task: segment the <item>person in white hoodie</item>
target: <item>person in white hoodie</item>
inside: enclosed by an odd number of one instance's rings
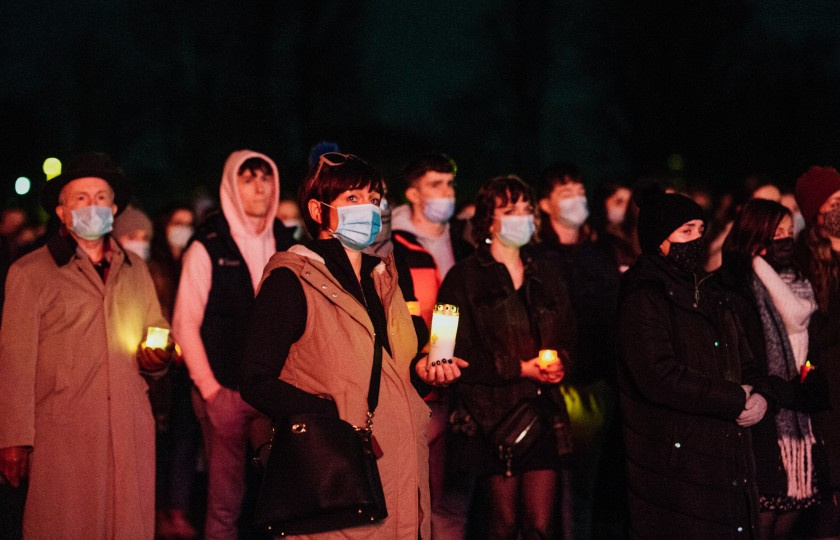
[[[250,433],[262,433],[265,440],[270,438],[270,421],[241,399],[238,388],[247,322],[264,266],[275,252],[285,250],[293,244],[293,229],[285,227],[276,217],[279,189],[279,176],[275,163],[265,155],[249,150],[232,152],[226,161],[220,187],[221,212],[209,215],[199,228],[184,254],[182,271],[173,318],[173,332],[182,349],[185,361],[194,384],[193,405],[202,428],[208,465],[208,494],[205,539],[237,538],[237,523],[245,491],[244,475],[247,445]]]

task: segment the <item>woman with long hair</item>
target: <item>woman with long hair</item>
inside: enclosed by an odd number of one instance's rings
[[[800,512],[817,502],[817,486],[813,455],[816,442],[811,425],[809,393],[801,382],[801,374],[808,358],[809,341],[808,324],[816,305],[812,288],[794,260],[793,220],[790,211],[776,201],[754,199],[747,202],[740,211],[723,245],[722,280],[728,288],[747,337],[757,367],[773,384],[777,410],[751,428],[759,496],[759,535],[761,539],[787,538]]]
[[[807,224],[806,231],[800,236],[801,260],[807,276],[813,286],[818,310],[812,315],[809,329],[811,361],[827,380],[829,401],[827,409],[813,414],[814,431],[822,442],[828,468],[828,482],[813,525],[812,535],[816,538],[840,538],[840,420],[840,174],[832,167],[812,167],[798,179],[794,195]]]

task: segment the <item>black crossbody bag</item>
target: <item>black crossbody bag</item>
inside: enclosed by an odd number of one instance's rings
[[[375,335],[373,365],[369,386],[367,419],[365,427],[355,427],[336,416],[320,414],[304,414],[292,415],[284,422],[275,426],[270,452],[255,509],[255,521],[275,535],[311,534],[370,524],[388,517],[385,499],[372,442],[372,429],[374,412],[378,404],[382,362],[382,347],[379,336]]]

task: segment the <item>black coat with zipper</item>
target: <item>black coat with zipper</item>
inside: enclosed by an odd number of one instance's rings
[[[749,430],[738,426],[736,420],[746,404],[742,383],[764,388],[764,382],[753,370],[750,350],[738,320],[712,275],[699,277],[678,270],[662,256],[643,254],[623,278],[619,309],[619,383],[624,436],[626,446],[631,538],[754,538],[757,516],[757,493]]]

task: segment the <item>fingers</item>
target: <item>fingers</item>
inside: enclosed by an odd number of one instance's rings
[[[163,368],[166,364],[169,357],[169,353],[162,349],[158,349],[142,348],[139,352],[138,357],[139,363],[144,370],[151,371],[155,371]]]

